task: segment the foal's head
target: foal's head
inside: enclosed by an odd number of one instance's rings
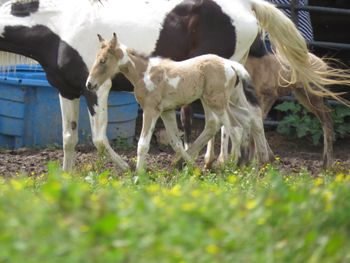
[[[99,88],[106,80],[112,78],[115,74],[119,73],[119,67],[125,55],[118,42],[117,37],[115,33],[113,33],[113,38],[109,41],[104,40],[99,34],[98,38],[101,44],[101,48],[97,54],[93,65],[90,71],[86,84],[87,89],[91,90],[95,90]]]

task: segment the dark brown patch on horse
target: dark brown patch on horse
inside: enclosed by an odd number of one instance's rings
[[[11,14],[14,16],[20,17],[24,17],[28,16],[32,13],[34,13],[38,11],[39,7],[39,1],[37,0],[32,0],[34,1],[27,2],[17,1],[19,2],[14,2],[11,6]]]
[[[76,130],[77,126],[77,123],[74,121],[72,121],[71,124],[71,128],[72,130]]]
[[[256,38],[250,48],[249,52],[249,56],[256,57],[256,58],[260,58],[268,54],[268,52],[265,45],[263,40],[261,34],[258,34]]]
[[[81,95],[85,96],[91,116],[95,114],[94,105],[97,105],[97,95],[89,91],[85,88],[85,84],[88,74],[88,69],[82,58],[78,52],[47,27],[42,25],[38,25],[33,27],[17,26],[5,26],[3,35],[0,38],[0,50],[8,52],[20,54],[27,57],[33,58],[41,64],[46,73],[47,79],[50,84],[58,89],[59,93],[65,98],[70,100],[79,98]],[[58,55],[57,47],[60,47]]]
[[[155,49],[152,55],[166,57],[178,61],[183,60],[200,55],[211,53],[227,58],[232,57],[235,51],[236,45],[236,31],[231,19],[228,15],[224,13],[220,6],[212,0],[192,0],[185,1],[176,6],[167,16],[163,24],[163,28],[160,33]]]

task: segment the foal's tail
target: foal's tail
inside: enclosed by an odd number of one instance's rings
[[[242,82],[243,88],[244,93],[249,103],[253,106],[259,106],[259,104],[254,86],[252,84],[251,78],[248,72],[243,65],[239,63],[234,61],[230,61],[232,69],[235,71],[238,77]]]
[[[282,63],[290,68],[291,74],[291,78],[286,82],[289,84],[301,83],[306,91],[318,96],[329,97],[342,102],[350,107],[350,102],[341,98],[339,93],[332,92],[325,88],[326,85],[333,85],[338,84],[350,86],[350,75],[348,71],[333,68],[327,64],[325,67],[320,67],[320,62],[309,56],[307,45],[305,40],[299,32],[291,20],[273,5],[262,0],[251,0],[253,10],[262,28],[268,32],[271,42],[275,48],[276,56]]]

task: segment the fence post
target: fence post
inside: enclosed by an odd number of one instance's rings
[[[298,27],[299,20],[298,17],[298,10],[299,12],[298,8],[299,4],[298,5],[299,0],[291,0],[290,8],[291,14],[291,18],[295,25]]]

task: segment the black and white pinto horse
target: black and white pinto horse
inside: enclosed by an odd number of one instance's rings
[[[46,72],[48,81],[59,90],[63,124],[63,148],[64,152],[63,169],[68,170],[74,166],[75,148],[78,140],[77,131],[77,123],[80,96],[85,96],[88,102],[93,142],[99,151],[104,151],[118,167],[124,170],[128,168],[128,164],[110,147],[106,134],[107,118],[107,98],[113,82],[113,89],[131,91],[133,87],[118,74],[112,81],[107,80],[95,94],[86,90],[85,85],[89,69],[93,63],[98,47],[95,34],[111,35],[116,30],[121,42],[134,49],[149,55],[168,57],[174,60],[181,60],[207,53],[212,53],[244,63],[250,47],[259,32],[260,28],[269,32],[271,41],[276,48],[277,55],[291,66],[293,80],[297,77],[308,89],[311,83],[317,87],[320,86],[316,70],[312,69],[307,56],[307,48],[304,40],[290,20],[272,5],[262,0],[150,0],[146,1],[134,0],[106,1],[78,0],[28,0],[24,1],[9,1],[2,5],[0,11],[0,50],[24,56],[38,61]],[[6,56],[7,60],[3,64],[16,62],[16,55]],[[317,92],[324,94],[327,92],[320,88]]]

